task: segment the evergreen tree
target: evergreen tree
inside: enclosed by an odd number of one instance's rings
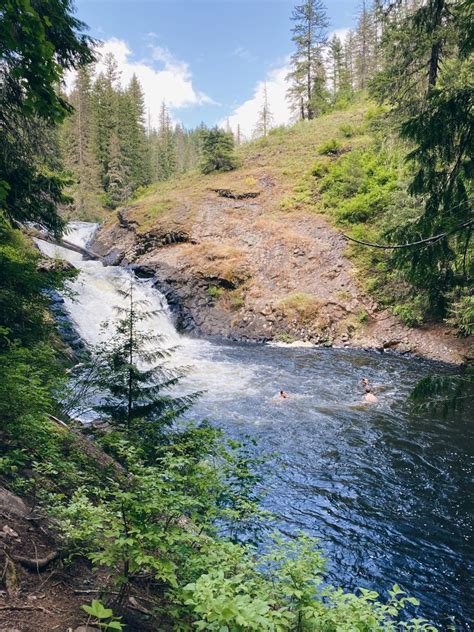
[[[413,148],[408,157],[414,164],[415,174],[408,190],[420,200],[420,214],[414,221],[397,229],[390,237],[398,243],[418,242],[414,247],[397,249],[393,261],[404,270],[410,282],[427,292],[431,308],[439,316],[444,314],[448,295],[469,290],[473,262],[471,240],[474,221],[472,217],[473,178],[472,158],[474,151],[474,87],[472,69],[474,46],[472,35],[472,9],[468,3],[443,0],[429,0],[420,7],[390,15],[385,27],[384,40],[387,44],[384,68],[374,81],[374,91],[380,100],[392,104],[391,115],[402,135]]]
[[[105,182],[106,195],[105,197],[106,205],[113,209],[125,203],[132,193],[128,168],[121,149],[119,137],[115,130],[110,138],[110,152],[106,177]]]
[[[258,116],[257,123],[255,127],[254,134],[257,136],[262,136],[266,137],[270,128],[272,127],[273,123],[273,115],[269,107],[268,99],[267,86],[265,81],[262,98],[262,105],[259,111]]]
[[[125,91],[119,95],[119,133],[124,160],[128,169],[131,191],[135,191],[138,187],[148,185],[151,180],[151,167],[149,147],[145,126],[145,114],[144,97],[142,89],[135,74],[133,75],[129,85]]]
[[[105,73],[100,73],[94,84],[93,91],[93,107],[95,118],[95,148],[97,160],[99,164],[100,176],[103,188],[107,191],[108,172],[111,153],[111,144],[112,136],[117,133],[118,125],[118,85],[119,77],[117,63],[113,55],[109,53],[105,57],[106,69]]]
[[[242,135],[241,131],[240,124],[237,125],[237,130],[235,136],[235,144],[238,146],[240,146],[242,142]]]
[[[357,88],[363,90],[366,88],[369,80],[372,75],[374,60],[376,36],[374,17],[373,13],[368,9],[367,0],[362,0],[362,6],[357,25],[355,41],[356,47],[356,55],[355,59],[357,82]]]
[[[89,65],[81,68],[77,73],[74,87],[69,97],[70,102],[74,109],[72,114],[63,125],[61,136],[64,165],[73,173],[75,184],[72,190],[75,209],[81,214],[97,205],[97,196],[99,189],[99,169],[94,150],[94,126],[92,106],[92,81],[93,67]]]
[[[331,83],[332,101],[334,105],[342,105],[350,100],[353,92],[352,87],[350,65],[351,59],[349,63],[345,52],[345,48],[339,37],[334,35],[330,42],[328,47],[329,61],[331,76]]]
[[[175,137],[169,112],[165,102],[163,102],[160,109],[158,134],[155,137],[155,153],[156,177],[158,181],[167,180],[176,172],[177,165]]]
[[[62,121],[71,110],[64,97],[57,88],[62,78],[64,70],[72,70],[92,61],[94,57],[89,47],[91,40],[83,33],[85,25],[73,16],[70,0],[38,0],[35,4],[11,2],[1,4],[0,52],[0,207],[10,221],[37,221],[57,233],[61,232],[62,222],[57,212],[57,205],[64,201],[63,191],[66,181],[59,173],[52,173],[49,158],[44,155],[50,137],[49,128]]]
[[[206,174],[216,171],[229,171],[235,169],[238,163],[234,153],[234,136],[216,127],[202,132],[202,156],[201,171]]]
[[[292,30],[293,35],[292,39],[296,46],[296,50],[291,59],[292,69],[288,76],[291,84],[288,93],[293,109],[299,113],[300,118],[312,119],[324,110],[327,99],[326,80],[323,59],[323,48],[326,42],[327,29],[329,22],[326,15],[326,8],[321,0],[306,0],[303,4],[295,6],[291,19],[296,23]]]
[[[146,322],[156,313],[149,309],[147,303],[136,298],[134,277],[131,273],[127,286],[119,291],[127,306],[117,309],[119,317],[114,326],[114,331],[112,336],[93,350],[91,359],[95,378],[90,380],[90,367],[85,367],[84,371],[96,394],[100,392],[100,403],[95,405],[95,409],[111,423],[116,429],[140,436],[144,445],[149,444],[151,449],[156,445],[165,427],[171,425],[176,418],[187,410],[197,395],[173,396],[165,392],[176,385],[182,376],[181,372],[171,369],[166,362],[171,352],[161,348],[162,339],[147,329]]]

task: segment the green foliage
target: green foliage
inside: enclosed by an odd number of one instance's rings
[[[359,311],[357,315],[357,319],[359,323],[364,323],[368,322],[369,318],[369,314],[368,314],[367,310],[363,309]]]
[[[296,338],[291,334],[287,332],[281,332],[276,335],[275,338],[276,341],[285,343],[290,344],[296,341]]]
[[[432,314],[438,318],[445,316],[450,292],[465,286],[472,273],[472,156],[474,152],[473,127],[473,82],[472,63],[474,47],[470,25],[472,21],[472,9],[469,2],[445,2],[441,0],[430,0],[408,12],[401,6],[386,20],[383,42],[384,57],[381,71],[375,77],[372,90],[380,102],[391,104],[390,120],[395,123],[412,150],[407,156],[414,174],[408,191],[422,200],[422,210],[413,221],[402,223],[390,233],[392,243],[425,242],[416,247],[397,250],[392,260],[413,286],[426,292]]]
[[[114,617],[112,609],[104,607],[100,601],[93,599],[90,605],[83,605],[82,608],[90,617],[93,617],[92,625],[98,626],[100,630],[124,630],[123,626],[120,622],[120,618]]]
[[[411,327],[420,326],[423,322],[426,309],[426,305],[425,305],[422,297],[418,296],[413,298],[412,300],[406,303],[396,305],[393,310],[394,314],[400,317],[403,323]]]
[[[469,293],[459,295],[459,293],[453,297],[453,301],[449,309],[449,317],[446,321],[455,327],[460,336],[469,336],[474,334],[474,296]]]
[[[212,298],[216,298],[220,297],[223,293],[223,288],[218,286],[210,285],[207,291],[208,295]]]
[[[319,160],[318,160],[313,163],[313,164],[310,171],[312,176],[318,178],[320,178],[327,174],[327,173],[329,169],[329,165]]]
[[[326,142],[317,148],[318,153],[322,155],[336,155],[340,152],[341,148],[341,142],[336,139],[331,139]]]
[[[52,125],[64,119],[70,108],[57,89],[62,79],[64,71],[75,68],[92,60],[91,40],[83,34],[84,24],[72,16],[72,6],[69,0],[39,1],[35,3],[8,1],[2,5],[2,27],[0,37],[0,146],[0,208],[10,221],[37,221],[57,233],[61,231],[62,223],[56,211],[57,204],[64,201],[63,191],[66,181],[54,168],[50,150],[53,139]]]
[[[342,134],[345,138],[349,138],[353,137],[356,133],[356,131],[353,125],[349,124],[345,124],[340,126],[340,130]]]
[[[169,392],[178,382],[183,374],[167,366],[166,361],[170,354],[169,350],[160,348],[161,337],[148,330],[143,324],[156,313],[147,309],[147,302],[137,300],[134,295],[135,282],[131,273],[128,287],[119,290],[127,306],[122,308],[116,308],[119,316],[112,335],[91,350],[91,360],[80,367],[76,387],[81,389],[84,400],[88,396],[93,400],[99,399],[99,403],[92,406],[118,430],[127,432],[129,436],[135,437],[152,452],[159,441],[164,427],[169,426],[190,407],[196,395],[172,396]]]
[[[216,128],[202,131],[202,157],[201,170],[203,174],[208,174],[217,171],[230,171],[238,167],[238,162],[234,152],[234,139],[232,134]]]
[[[416,412],[423,411],[440,411],[446,419],[451,415],[465,416],[467,418],[471,411],[474,401],[474,371],[472,367],[466,366],[461,373],[428,376],[420,381],[413,390],[410,396]]]
[[[409,622],[400,621],[400,613],[407,603],[418,604],[416,600],[407,596],[399,587],[395,585],[386,604],[379,602],[377,593],[362,589],[359,595],[345,593],[324,583],[324,561],[316,546],[316,541],[301,535],[297,540],[284,541],[276,536],[272,549],[258,560],[258,567],[252,559],[253,551],[225,544],[207,551],[209,569],[182,589],[183,604],[194,613],[194,626],[200,630],[231,630],[237,632],[246,630],[301,631],[323,630],[329,632],[358,630],[368,632],[393,631],[400,629],[432,631],[437,630],[424,619],[414,619]],[[183,617],[178,630],[192,629]]]

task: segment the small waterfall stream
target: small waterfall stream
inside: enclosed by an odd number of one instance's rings
[[[190,412],[195,420],[208,419],[235,437],[249,436],[257,440],[258,450],[280,455],[265,480],[268,493],[265,503],[277,517],[276,525],[287,534],[301,528],[320,538],[330,560],[330,579],[352,589],[359,586],[382,591],[396,582],[423,603],[417,615],[436,620],[444,631],[453,614],[460,630],[474,630],[472,598],[473,510],[469,484],[472,468],[473,433],[471,420],[454,417],[447,419],[429,414],[413,414],[406,398],[420,377],[441,369],[426,361],[351,350],[311,349],[216,343],[177,334],[165,301],[149,280],[137,280],[138,299],[146,299],[158,313],[146,325],[162,336],[164,343],[177,348],[172,360],[179,366],[191,367],[182,388],[206,391]],[[76,299],[65,297],[65,307],[83,340],[92,344],[99,340],[101,323],[116,318],[114,307],[121,302],[116,285],[130,273],[119,267],[104,267],[100,261],[84,261],[80,254],[42,242],[38,243],[45,254],[66,258],[81,270],[72,287]],[[365,376],[383,386],[378,406],[363,406],[360,379]],[[66,239],[84,247],[96,231],[95,225],[74,221]],[[291,394],[289,400],[275,401],[274,396],[281,387]]]

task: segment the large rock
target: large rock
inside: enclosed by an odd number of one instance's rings
[[[0,510],[5,516],[12,515],[23,518],[30,514],[30,509],[22,499],[3,487],[0,487]]]

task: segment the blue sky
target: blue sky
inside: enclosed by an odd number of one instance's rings
[[[258,96],[264,81],[269,82],[276,122],[281,123],[288,114],[282,101],[283,87],[271,82],[283,82],[289,55],[292,51],[290,15],[295,2],[281,0],[76,0],[77,16],[89,25],[91,35],[105,42],[105,50],[111,50],[119,59],[125,82],[134,69],[145,88],[147,105],[154,120],[160,100],[168,101],[174,118],[189,127],[197,125],[202,121],[212,124],[230,117],[233,126],[239,122],[250,129],[252,112],[257,108]],[[328,12],[331,24],[330,30],[342,30],[353,27],[359,0],[327,0]],[[247,107],[246,120],[239,121],[239,108],[253,100],[254,108]]]

